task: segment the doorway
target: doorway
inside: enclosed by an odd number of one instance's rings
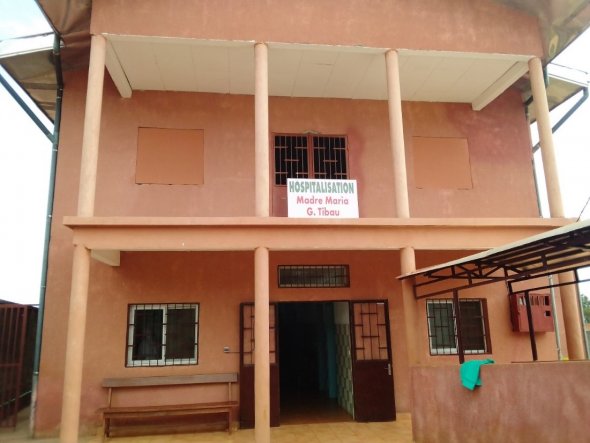
[[[351,348],[348,302],[287,302],[278,304],[278,322],[280,326],[279,342],[280,416],[281,424],[352,421],[354,415],[353,406]]]
[[[270,369],[270,425],[275,426],[283,424],[348,421],[384,421],[395,420],[394,388],[393,384],[388,301],[383,299],[360,301],[322,302],[291,302],[271,303],[269,307]],[[240,427],[251,428],[255,426],[254,399],[254,303],[242,303],[240,310]]]

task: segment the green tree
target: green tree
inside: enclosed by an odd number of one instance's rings
[[[590,301],[589,297],[583,294],[581,294],[581,300],[583,312],[585,323],[590,324]]]

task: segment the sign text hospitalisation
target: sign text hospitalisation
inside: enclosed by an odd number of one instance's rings
[[[288,216],[298,218],[359,218],[358,209],[357,186],[356,180],[329,180],[297,179],[288,179],[287,183],[288,203]]]

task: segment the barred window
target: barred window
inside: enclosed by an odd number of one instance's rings
[[[431,355],[446,355],[458,353],[457,323],[453,301],[449,299],[427,300],[427,314],[430,351]],[[461,335],[464,354],[483,354],[489,352],[489,334],[487,326],[487,312],[485,300],[473,299],[459,300],[461,319]]]
[[[126,367],[143,366],[158,366],[198,364],[198,332],[199,304],[136,304],[129,306]]]
[[[348,265],[280,265],[278,268],[278,286],[281,288],[327,288],[348,287],[350,286]]]
[[[274,140],[275,185],[287,185],[287,178],[348,179],[347,158],[347,140],[345,136],[296,135],[276,134]]]

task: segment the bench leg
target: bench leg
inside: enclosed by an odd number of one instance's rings
[[[105,438],[110,436],[110,419],[106,417],[104,417],[103,420],[103,441]]]

